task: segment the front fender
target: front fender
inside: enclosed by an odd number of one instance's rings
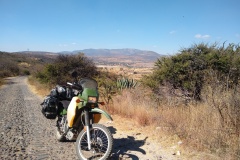
[[[98,108],[94,108],[93,110],[92,108],[90,112],[95,112],[103,114],[105,117],[112,121],[113,121],[112,117],[105,111],[102,110]]]

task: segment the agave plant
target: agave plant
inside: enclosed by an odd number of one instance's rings
[[[117,88],[120,90],[126,89],[130,89],[135,88],[138,83],[137,81],[133,79],[123,78],[122,79],[118,79],[117,82]]]

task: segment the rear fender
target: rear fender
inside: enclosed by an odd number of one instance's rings
[[[94,108],[93,110],[92,108],[90,112],[95,112],[103,114],[106,118],[112,121],[113,121],[112,117],[105,111],[102,110],[98,108]]]

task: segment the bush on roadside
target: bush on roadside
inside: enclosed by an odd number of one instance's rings
[[[226,47],[218,47],[215,45],[210,46],[206,44],[198,44],[186,49],[182,49],[180,53],[176,55],[169,57],[164,57],[157,60],[153,74],[146,76],[143,80],[144,84],[145,84],[151,88],[155,94],[158,94],[159,86],[170,84],[168,85],[172,87],[171,91],[176,90],[181,91],[182,95],[192,98],[195,100],[201,100],[202,90],[205,85],[212,82],[211,76],[216,77],[218,82],[222,83],[226,90],[227,89],[234,88],[239,83],[240,71],[240,46],[238,45],[230,44]]]
[[[80,53],[81,54],[71,55],[59,55],[55,61],[53,63],[46,65],[44,69],[36,73],[36,78],[43,83],[47,83],[51,85],[61,84],[65,84],[68,81],[73,81],[73,77],[72,79],[71,74],[74,70],[78,72],[79,77],[93,77],[98,75],[98,72],[96,67],[93,62],[82,54]]]

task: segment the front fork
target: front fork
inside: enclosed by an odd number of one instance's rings
[[[90,133],[90,124],[89,111],[86,107],[84,111],[85,113],[85,123],[87,135],[88,149],[91,150],[91,146]]]

